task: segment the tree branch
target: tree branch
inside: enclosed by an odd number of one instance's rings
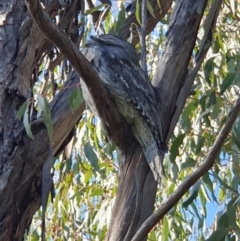
[[[216,22],[222,2],[222,0],[215,0],[210,8],[209,13],[206,17],[204,25],[204,35],[202,39],[202,44],[197,56],[196,55],[195,65],[193,69],[188,70],[188,74],[186,74],[186,78],[182,87],[179,94],[175,104],[176,108],[173,117],[172,117],[170,126],[168,130],[168,134],[166,139],[167,143],[171,137],[180,115],[181,114],[187,98],[188,98],[193,82],[197,74],[206,55],[210,47],[213,40],[213,33],[215,28]]]
[[[165,134],[167,135],[174,112],[176,108],[176,101],[186,78],[188,68],[192,53],[197,37],[198,31],[206,6],[207,0],[197,0],[199,1],[191,0],[181,0],[177,1],[173,11],[166,36],[166,41],[162,56],[158,63],[157,68],[152,81],[153,85],[158,92],[162,102],[161,113],[166,130]]]
[[[68,78],[63,87],[59,92],[54,98],[52,102],[50,103],[51,109],[52,120],[54,129],[53,134],[53,155],[56,156],[56,153],[60,153],[64,148],[63,143],[67,139],[69,134],[79,120],[81,115],[85,108],[85,102],[83,101],[79,107],[73,112],[70,108],[69,102],[69,98],[73,90],[78,87],[80,88],[80,81],[79,77],[75,71],[69,72]]]
[[[230,131],[239,113],[240,109],[240,96],[235,103],[232,109],[229,113],[228,119],[222,128],[213,145],[211,149],[207,155],[203,164],[196,170],[191,174],[182,182],[174,193],[161,205],[159,209],[146,220],[141,226],[131,241],[141,241],[159,221],[159,220],[163,218],[166,213],[175,205],[196,181],[205,174],[208,170],[212,168],[215,160],[219,154],[221,148],[223,144],[225,139]]]
[[[104,120],[109,124],[109,132],[117,146],[122,144],[122,135],[113,135],[115,129],[121,129],[122,124],[120,115],[115,107],[112,103],[101,84],[99,77],[93,67],[80,51],[76,45],[70,41],[62,29],[61,29],[53,23],[51,18],[43,11],[38,1],[32,0],[25,0],[29,11],[38,27],[41,29],[46,37],[57,46],[64,55],[70,62],[87,86],[91,93],[97,109],[99,117]],[[100,103],[104,103],[104,108],[100,105]]]

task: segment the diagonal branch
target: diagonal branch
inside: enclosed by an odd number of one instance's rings
[[[229,117],[224,125],[221,130],[211,149],[207,155],[203,164],[182,182],[174,193],[161,205],[159,209],[146,220],[139,229],[131,241],[141,241],[149,232],[159,221],[159,220],[163,218],[172,207],[176,205],[176,204],[189,189],[190,187],[210,169],[211,169],[213,165],[215,160],[219,154],[221,148],[223,144],[225,139],[230,131],[240,111],[240,96],[235,103],[232,109],[229,113]]]
[[[46,37],[57,46],[64,55],[70,62],[89,89],[96,104],[99,117],[104,120],[108,123],[109,132],[112,137],[114,141],[117,145],[121,145],[122,141],[122,135],[113,135],[115,129],[121,129],[122,124],[121,119],[118,112],[115,107],[112,103],[101,84],[99,77],[91,64],[79,50],[77,46],[69,40],[67,36],[62,29],[57,26],[53,23],[51,18],[43,11],[38,1],[32,0],[25,0],[29,11],[38,27],[41,29]],[[100,105],[100,103],[104,103],[104,108]]]

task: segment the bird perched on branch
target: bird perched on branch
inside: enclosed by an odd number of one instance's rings
[[[134,136],[140,144],[146,159],[154,175],[154,179],[159,181],[164,172],[162,164],[164,153],[167,152],[167,146],[163,139],[164,134],[164,130],[159,108],[159,103],[153,87],[140,67],[138,57],[133,46],[124,40],[112,35],[102,35],[97,38],[92,36],[86,45],[85,55],[95,68],[101,80],[103,85],[107,92],[113,100],[119,112],[125,120],[130,126]],[[84,87],[83,94],[86,102],[95,113],[96,108],[93,105],[93,101],[89,99],[88,91],[85,85],[82,86]]]

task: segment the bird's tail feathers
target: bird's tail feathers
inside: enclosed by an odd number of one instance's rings
[[[152,171],[154,178],[154,179],[160,183],[162,177],[165,176],[164,168],[163,165],[163,161],[164,155],[161,155],[161,154],[157,147],[155,143],[153,143],[153,144],[143,149],[144,154],[149,165]]]

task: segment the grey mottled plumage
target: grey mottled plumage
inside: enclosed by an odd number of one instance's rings
[[[162,121],[159,112],[157,100],[154,90],[150,82],[146,77],[139,64],[139,60],[133,46],[124,40],[112,35],[102,35],[98,38],[92,37],[86,45],[85,55],[94,66],[106,90],[114,101],[119,112],[130,126],[135,137],[140,144],[154,176],[155,180],[159,180],[164,171],[163,170],[161,154],[167,151],[166,145],[163,139],[164,131]],[[95,113],[95,108],[89,96],[85,85],[83,85],[83,94],[87,103]]]

